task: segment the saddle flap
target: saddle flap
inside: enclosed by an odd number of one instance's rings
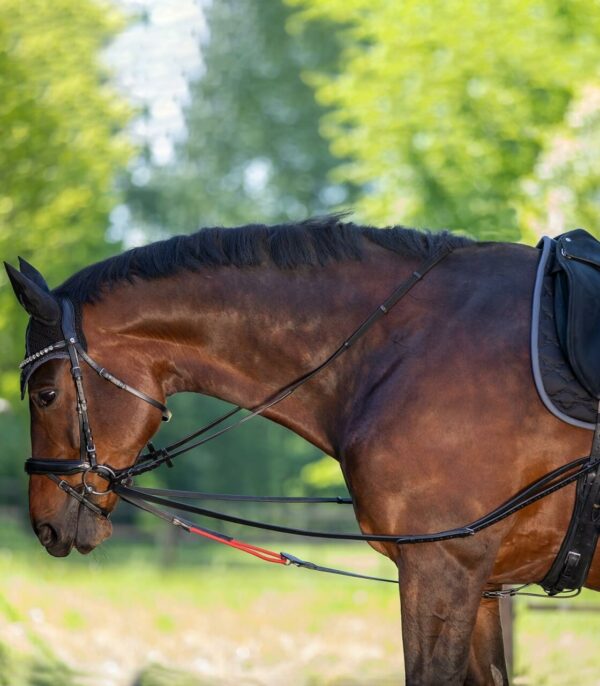
[[[596,399],[600,398],[600,242],[582,228],[560,235],[556,240],[556,258],[557,270],[555,286],[555,303],[556,320],[559,327],[559,337],[565,349],[569,362],[580,382]]]

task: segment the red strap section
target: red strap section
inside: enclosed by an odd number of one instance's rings
[[[187,529],[192,533],[214,541],[234,548],[254,556],[264,561],[284,565],[288,564],[288,561],[279,553],[234,539],[226,539],[210,533],[202,529],[191,526]]]

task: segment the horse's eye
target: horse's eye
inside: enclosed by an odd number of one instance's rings
[[[55,401],[57,394],[55,390],[43,390],[37,394],[36,398],[39,406],[42,407],[47,407],[51,405]]]

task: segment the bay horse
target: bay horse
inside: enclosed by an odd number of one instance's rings
[[[591,432],[560,421],[543,406],[532,381],[529,341],[531,298],[538,253],[525,245],[473,241],[450,233],[428,233],[405,228],[373,229],[329,217],[289,225],[207,229],[137,248],[81,270],[52,292],[35,268],[8,269],[15,292],[35,323],[47,325],[61,297],[74,302],[90,356],[106,364],[115,375],[161,402],[174,393],[192,390],[252,409],[279,389],[320,363],[398,283],[444,244],[453,250],[404,299],[339,360],[265,414],[338,460],[354,503],[357,520],[363,533],[423,533],[461,526],[489,511],[541,475],[590,450]],[[482,598],[482,591],[541,580],[558,552],[573,507],[573,485],[469,538],[408,546],[373,541],[372,547],[396,563],[399,578],[406,681],[407,685],[508,684],[497,598]],[[105,382],[84,365],[83,379],[100,462],[118,469],[130,466],[161,423],[160,411]],[[68,361],[55,358],[38,367],[29,379],[32,455],[74,460],[80,453],[76,398]],[[32,475],[29,484],[30,519],[35,533],[50,554],[88,553],[111,534],[111,524],[74,500],[43,475]],[[600,591],[600,556],[596,554],[586,584]],[[94,497],[100,507],[111,512],[119,498],[112,492]],[[79,477],[65,477],[75,487]]]

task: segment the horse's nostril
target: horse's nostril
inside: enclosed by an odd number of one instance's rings
[[[58,537],[54,529],[48,524],[44,524],[37,527],[36,532],[39,539],[42,545],[47,548],[51,546],[57,542]]]

